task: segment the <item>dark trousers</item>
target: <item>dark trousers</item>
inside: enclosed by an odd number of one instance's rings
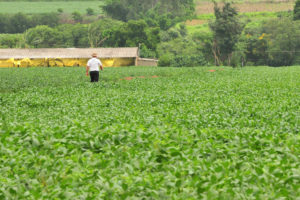
[[[90,74],[91,82],[98,82],[99,80],[99,71],[90,71]]]

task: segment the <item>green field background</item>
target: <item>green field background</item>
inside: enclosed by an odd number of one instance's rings
[[[6,13],[11,14],[20,12],[25,13],[38,13],[57,12],[58,8],[62,8],[64,13],[71,13],[75,11],[77,11],[81,13],[86,13],[86,8],[90,8],[94,9],[95,13],[101,14],[100,13],[102,12],[100,7],[99,6],[103,5],[104,1],[60,1],[38,2],[27,2],[23,1],[17,2],[1,2],[0,0],[0,13]]]

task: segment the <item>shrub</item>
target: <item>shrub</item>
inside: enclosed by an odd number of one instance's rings
[[[173,40],[167,42],[163,42],[158,45],[157,51],[160,59],[162,58],[163,59],[163,63],[166,63],[165,60],[169,60],[163,55],[171,55],[172,60],[170,61],[170,65],[177,67],[190,66],[200,66],[207,65],[207,60],[203,54],[200,45],[191,38],[189,37],[180,37]]]
[[[9,22],[8,26],[9,30],[8,33],[22,33],[29,28],[33,27],[30,22],[30,18],[26,15],[22,13],[18,13],[9,18]]]
[[[183,56],[181,55],[175,56],[173,60],[171,62],[171,66],[178,67],[188,67],[203,66],[207,65],[207,61],[206,63],[204,56],[201,54],[197,55],[191,55],[193,56],[183,55]]]
[[[235,51],[235,53],[234,51],[231,57],[231,60],[230,65],[233,67],[240,67],[244,65],[244,57],[243,53],[239,51]]]
[[[171,63],[173,59],[173,56],[170,54],[165,54],[163,55],[159,58],[159,60],[158,65],[163,67],[170,66],[171,66]]]
[[[8,30],[9,26],[8,28],[9,23],[9,19],[7,15],[1,14],[0,15],[0,33],[7,33],[10,31]]]
[[[81,14],[77,11],[76,11],[72,13],[72,17],[74,21],[78,23],[79,21],[79,23],[83,21],[83,18]]]
[[[95,14],[94,10],[91,8],[87,8],[86,11],[87,15],[91,16]]]
[[[59,25],[59,15],[56,13],[43,13],[39,14],[36,14],[32,15],[31,20],[32,27],[34,27],[38,25],[46,25],[51,27],[55,27],[55,26]]]
[[[50,13],[32,14],[28,14],[19,13],[12,15],[8,15],[0,14],[0,33],[22,33],[28,29],[39,25],[46,25],[52,27],[57,26],[59,23],[59,17],[58,13]]]
[[[102,46],[103,47],[107,47],[118,46],[117,44],[116,46],[117,40],[113,36],[117,31],[123,24],[123,22],[116,20],[111,19],[109,18],[105,18],[94,22],[88,26],[88,38],[90,45],[90,47],[98,47]]]
[[[120,2],[115,1],[111,1],[111,2],[102,7],[102,8],[107,15],[115,19],[123,21],[128,21],[128,17],[127,16],[129,12],[129,8],[128,8],[125,6]]]
[[[140,50],[140,55],[138,55],[142,58],[156,58],[157,56],[156,57],[156,52],[153,50],[148,48],[146,45],[142,44]]]
[[[41,48],[58,47],[63,43],[62,36],[62,34],[58,31],[57,30],[44,25],[40,26],[38,26],[34,28],[29,29],[27,33],[26,34],[26,43],[36,48]]]
[[[1,34],[0,37],[0,48],[17,48],[21,47],[22,35],[20,34]]]

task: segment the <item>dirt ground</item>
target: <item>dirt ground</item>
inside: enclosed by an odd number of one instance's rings
[[[192,19],[194,20],[189,21],[191,20],[186,21],[186,25],[189,26],[201,25],[202,24],[207,23],[207,20],[206,20]]]
[[[234,4],[238,11],[243,13],[246,12],[271,12],[288,11],[292,11],[295,3],[294,1],[275,1],[271,2],[248,2],[238,3]],[[196,7],[196,11],[197,15],[204,14],[209,14],[214,12],[214,6],[212,2],[198,2]]]

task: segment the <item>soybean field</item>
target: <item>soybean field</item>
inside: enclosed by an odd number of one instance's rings
[[[235,69],[231,68],[179,68],[143,67],[105,68],[100,75],[100,82],[92,84],[86,76],[84,68],[4,68],[0,70],[0,199],[297,199],[300,195],[300,137],[299,133],[300,83],[300,68],[296,66],[283,68],[253,67]]]

